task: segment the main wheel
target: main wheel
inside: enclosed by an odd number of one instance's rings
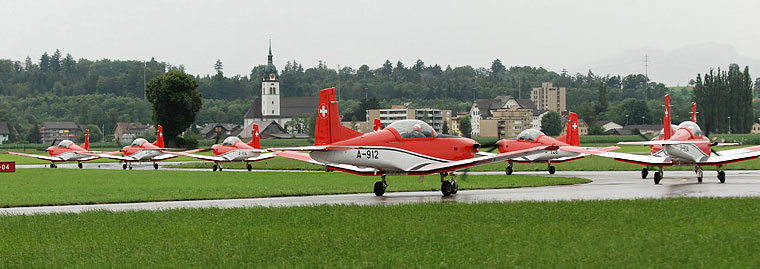
[[[82,169],[83,167],[82,163],[77,163],[78,167],[78,168]]]
[[[129,166],[129,170],[132,170],[132,166]]]
[[[55,163],[51,163],[50,167],[53,168],[57,168],[57,165]]]
[[[159,167],[157,163],[154,163],[153,166],[156,171]]]
[[[655,184],[659,184],[662,178],[661,174],[659,173],[661,172],[655,172],[654,175],[654,182]]]
[[[702,177],[697,177],[697,179],[698,183],[702,183],[703,179]]]
[[[554,166],[549,166],[548,171],[550,175],[551,173],[551,175],[555,174],[556,170]]]
[[[377,196],[383,196],[383,195],[385,191],[385,187],[382,181],[377,181],[374,185],[374,194]]]
[[[212,171],[217,171],[218,167],[217,163],[216,165],[215,163],[212,168]]]
[[[720,171],[719,173],[718,171],[718,178],[720,182],[721,183],[725,183],[725,173],[724,171]]]
[[[220,173],[223,169],[223,168],[220,164],[219,169]]]
[[[127,165],[125,162],[122,166],[123,170],[126,170],[127,169]]]
[[[513,168],[508,166],[509,167],[506,167],[505,171],[506,175],[511,175],[513,172]]]
[[[646,179],[648,175],[648,169],[646,168],[642,168],[641,173],[641,175],[642,179]]]
[[[452,186],[451,190],[452,190],[451,194],[456,194],[458,191],[458,184],[455,180],[452,184]]]
[[[252,166],[250,163],[246,165],[248,171],[252,171]]]
[[[443,196],[450,196],[452,193],[452,185],[450,181],[443,181],[441,187],[441,189]]]

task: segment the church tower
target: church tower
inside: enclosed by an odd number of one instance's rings
[[[263,117],[272,116],[280,116],[280,91],[279,78],[277,70],[273,63],[273,57],[271,47],[271,41],[270,39],[268,59],[268,63],[263,73],[261,101],[261,113]]]

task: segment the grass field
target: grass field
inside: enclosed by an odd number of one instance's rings
[[[161,211],[104,212],[0,217],[0,239],[0,267],[265,267],[306,268],[322,267],[435,268],[497,268],[512,267],[563,268],[671,268],[757,268],[760,264],[760,241],[757,218],[760,213],[760,199],[682,199],[655,200],[492,203],[467,204],[457,203],[434,203],[391,206],[334,206],[232,209],[196,209]]]
[[[124,171],[120,170],[76,169],[20,169],[16,173],[0,174],[0,207],[45,205],[82,204],[200,199],[240,198],[351,193],[369,193],[379,177],[359,176],[344,173],[310,172],[306,173],[288,172],[262,172],[258,173],[143,170]],[[573,178],[526,176],[507,177],[503,176],[468,176],[466,180],[458,180],[461,189],[506,188],[584,183],[589,181],[585,179]],[[440,189],[440,176],[431,174],[420,184],[417,176],[391,176],[387,178],[389,184],[388,191],[417,191],[426,190],[435,191]]]

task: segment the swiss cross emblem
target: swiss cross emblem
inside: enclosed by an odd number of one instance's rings
[[[320,110],[319,108],[318,112],[321,118],[326,118],[328,111],[325,104],[320,104]]]
[[[254,134],[257,138],[259,136],[259,132],[255,132]]]
[[[573,127],[574,130],[577,129],[578,126],[577,123],[573,123],[572,127]]]

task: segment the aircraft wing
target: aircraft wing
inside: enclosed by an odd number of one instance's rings
[[[736,162],[754,159],[760,157],[760,151],[749,151],[741,153],[731,154],[725,154],[724,155],[725,151],[722,152],[724,153],[718,152],[718,154],[712,154],[707,160],[697,163],[704,165],[721,165]]]
[[[647,141],[629,142],[620,142],[617,144],[622,145],[642,145],[646,146],[659,145],[668,145],[689,144],[711,144],[711,142],[707,141],[684,141],[664,140],[655,140],[651,141]]]
[[[13,152],[8,151],[5,153],[9,154],[27,157],[35,158],[43,160],[55,162],[58,161],[65,161],[63,158],[50,156],[46,156],[30,154]]]
[[[296,147],[276,148],[269,148],[266,150],[271,151],[321,151],[325,150],[329,147],[327,146],[306,146],[302,147]]]
[[[734,149],[728,150],[718,151],[716,155],[723,156],[737,154],[747,153],[749,152],[760,151],[760,146],[750,146],[752,147],[747,147]]]
[[[151,161],[161,161],[177,157],[179,156],[174,153],[164,153],[166,154],[159,155],[155,157],[151,158]]]
[[[253,157],[247,158],[243,161],[247,162],[253,162],[265,160],[273,158],[276,156],[274,153],[268,153],[264,154],[261,154],[257,157]]]
[[[182,152],[176,152],[172,154],[175,154],[183,156],[190,157],[198,159],[207,161],[220,162],[231,161],[227,158],[215,156],[201,155],[200,155]]]
[[[308,162],[315,164],[322,165],[326,165],[326,164],[313,160],[308,153],[297,152],[293,151],[278,151],[274,153],[277,156],[279,156],[291,159]]]
[[[560,148],[557,146],[542,146],[538,147],[522,150],[491,155],[476,157],[468,159],[443,163],[424,163],[413,168],[407,172],[413,175],[420,175],[451,171],[469,167],[477,166],[495,162],[505,161],[505,160],[518,158],[546,150],[556,150]]]
[[[657,166],[672,166],[673,164],[672,159],[668,156],[662,156],[642,155],[626,153],[612,152],[597,152],[593,155],[612,158],[618,161],[626,162],[631,163],[642,165]]]
[[[127,156],[123,156],[107,154],[103,153],[104,154],[92,154],[84,153],[82,154],[93,156],[93,157],[104,158],[122,161],[138,161],[135,158]]]

